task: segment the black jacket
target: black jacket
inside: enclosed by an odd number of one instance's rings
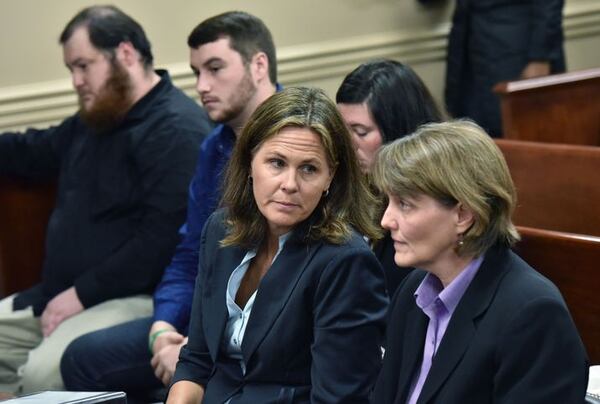
[[[0,173],[36,178],[58,179],[56,206],[49,220],[46,237],[46,253],[41,284],[19,294],[13,302],[16,309],[33,305],[35,314],[41,313],[49,299],[73,285],[85,308],[110,299],[144,293],[152,293],[179,240],[177,232],[185,218],[188,183],[194,171],[200,142],[212,127],[205,112],[181,91],[173,86],[167,73],[162,71],[160,82],[129,110],[121,125],[109,133],[98,134],[92,131],[77,114],[67,119],[58,126],[45,130],[29,130],[24,134],[7,133],[0,136]]]
[[[238,247],[221,247],[219,241],[225,236],[224,211],[217,211],[208,220],[201,239],[199,271],[192,310],[188,345],[182,348],[173,382],[188,380],[206,386],[204,404],[223,403],[233,395],[232,403],[366,403],[381,363],[381,346],[388,303],[382,269],[361,235],[353,233],[351,239],[340,245],[318,242],[308,243],[304,240],[302,226],[294,231],[260,283],[241,346],[247,373],[242,374],[239,362],[224,357],[221,346],[228,313],[226,305],[226,287],[231,274],[248,251]]]
[[[489,250],[481,266],[456,307],[434,358],[417,404],[439,404],[487,403],[508,404],[583,403],[588,377],[588,370],[585,350],[564,301],[556,287],[508,249],[499,246]],[[414,375],[420,369],[428,323],[428,318],[416,304],[414,293],[425,275],[425,271],[415,270],[408,276],[395,295],[390,310],[386,348],[383,365],[371,402],[375,403],[406,404]]]
[[[499,99],[492,91],[493,86],[501,81],[518,79],[525,66],[532,61],[550,61],[552,73],[564,72],[565,68],[563,45],[562,14],[564,0],[457,0],[448,45],[445,99],[448,110],[455,117],[470,117],[496,136],[501,134],[501,125]]]

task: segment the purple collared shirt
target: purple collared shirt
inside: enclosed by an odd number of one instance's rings
[[[412,387],[406,404],[416,404],[430,369],[432,361],[441,342],[453,313],[478,270],[483,260],[483,255],[470,262],[460,274],[445,288],[437,277],[430,273],[426,275],[414,294],[417,305],[430,319],[428,324],[424,347],[423,357],[420,370],[413,378]]]

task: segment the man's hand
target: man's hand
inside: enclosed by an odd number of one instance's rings
[[[526,65],[521,74],[521,79],[528,79],[537,77],[546,76],[550,74],[550,62],[531,62],[527,65]]]
[[[50,336],[61,323],[68,318],[83,311],[84,307],[78,297],[75,288],[71,287],[54,297],[47,305],[41,316],[42,334],[46,337]]]
[[[161,341],[161,348],[153,350],[155,353],[151,361],[155,376],[166,386],[169,385],[174,374],[181,347],[187,343],[188,338],[181,335],[175,332],[167,332],[162,334],[156,339],[155,348],[158,346],[159,338],[165,336],[164,341]]]
[[[156,354],[164,345],[169,343],[170,339],[168,335],[162,336],[162,334],[168,334],[173,333],[180,336],[175,327],[171,324],[167,322],[162,320],[158,320],[153,323],[149,331],[149,343],[153,345],[149,346],[152,354]],[[152,338],[153,334],[157,334],[157,337]],[[181,340],[183,337],[181,335]]]
[[[179,344],[184,340],[184,336],[180,334],[176,331],[166,331],[157,336],[152,347],[152,352],[154,356],[164,348],[171,345],[175,345]]]

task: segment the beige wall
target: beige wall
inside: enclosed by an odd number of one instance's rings
[[[209,0],[116,0],[115,4],[134,17],[144,26],[153,45],[157,66],[169,68],[177,84],[193,95],[193,78],[189,72],[185,39],[190,30],[201,20],[217,13],[233,9],[242,9],[261,17],[272,31],[278,50],[280,80],[284,85],[300,84],[321,86],[333,95],[343,76],[362,61],[375,57],[392,57],[411,64],[424,79],[439,100],[443,87],[446,37],[453,1],[446,1],[435,7],[424,8],[415,0],[257,0],[253,1]],[[2,0],[0,19],[0,49],[2,73],[0,77],[0,131],[30,125],[43,126],[61,119],[74,111],[75,103],[57,39],[64,24],[81,8],[95,2],[84,0]],[[567,36],[568,69],[573,70],[600,65],[600,0],[566,0],[564,25]]]
[[[145,29],[153,44],[157,64],[166,65],[187,61],[187,48],[185,42],[187,35],[198,22],[212,15],[234,9],[242,9],[262,18],[273,33],[278,48],[302,45],[311,45],[324,41],[333,41],[380,32],[401,30],[408,31],[430,26],[432,21],[444,19],[440,12],[444,9],[437,7],[433,13],[419,6],[417,1],[395,0],[317,0],[283,1],[265,0],[251,1],[215,0],[211,1],[183,0],[118,0],[114,3],[139,21]],[[63,26],[80,8],[96,3],[94,1],[68,0],[3,0],[0,16],[0,53],[3,57],[0,87],[64,78],[66,74],[61,59],[61,53],[57,40]]]

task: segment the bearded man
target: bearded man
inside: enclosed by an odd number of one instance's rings
[[[66,389],[77,391],[126,391],[128,401],[139,402],[163,401],[164,391],[161,387],[170,385],[181,347],[186,344],[195,282],[197,273],[202,229],[207,219],[217,206],[220,196],[222,173],[228,161],[237,138],[252,114],[260,104],[282,87],[277,84],[277,66],[275,45],[268,27],[257,17],[242,11],[230,11],[205,19],[192,30],[188,38],[190,66],[197,79],[196,90],[210,118],[218,124],[202,143],[197,167],[189,189],[187,220],[181,231],[182,239],[154,295],[154,313],[149,316],[84,335],[74,340],[65,351],[60,365]]]
[[[66,346],[76,337],[95,330],[150,315],[152,311],[152,294],[179,241],[178,230],[186,218],[188,184],[194,172],[201,140],[213,129],[208,116],[196,103],[174,87],[166,71],[153,70],[153,58],[150,44],[141,26],[129,16],[113,6],[94,6],[82,10],[65,27],[60,37],[65,65],[69,69],[79,101],[79,111],[55,127],[44,130],[29,129],[25,134],[7,133],[0,135],[0,175],[12,175],[38,179],[58,180],[56,205],[49,220],[46,237],[46,255],[42,271],[42,283],[0,301],[0,391],[25,392],[63,388],[58,363]]]

